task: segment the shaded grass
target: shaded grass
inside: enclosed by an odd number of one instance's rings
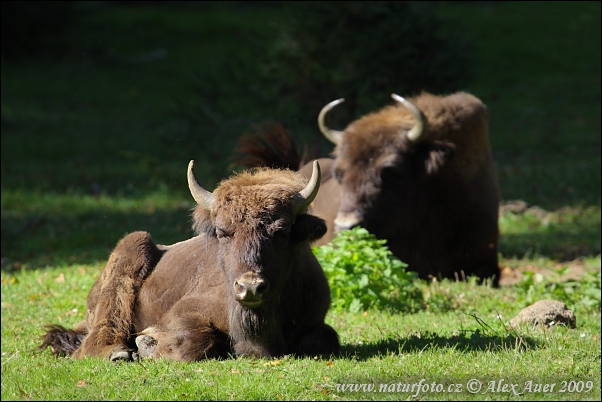
[[[3,208],[2,223],[2,241],[3,269],[10,271],[22,268],[34,268],[59,265],[66,262],[72,264],[88,264],[105,261],[121,237],[131,232],[139,230],[149,230],[155,241],[161,244],[171,244],[191,237],[192,233],[189,213],[195,201],[175,198],[167,192],[160,191],[149,197],[133,197],[129,196],[111,197],[104,195],[41,193],[31,198],[32,192],[14,191],[5,191],[2,195]]]
[[[552,212],[545,211],[541,209],[520,214],[509,212],[502,215],[499,222],[502,235],[500,239],[500,249],[505,257],[510,258],[529,256],[545,256],[554,261],[570,261],[579,257],[594,257],[600,255],[600,208],[590,206],[585,208],[573,207],[564,207]],[[591,241],[583,241],[587,238]]]

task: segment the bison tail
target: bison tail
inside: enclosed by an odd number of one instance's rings
[[[43,337],[43,342],[38,348],[38,350],[42,350],[50,346],[52,353],[56,356],[72,355],[80,346],[86,334],[77,331],[68,329],[60,325],[50,325],[46,326],[47,332]]]
[[[292,134],[282,124],[275,122],[267,122],[255,126],[255,132],[245,134],[239,139],[237,148],[235,148],[233,157],[231,159],[231,168],[238,166],[246,168],[263,167],[297,170],[315,155],[308,155],[307,148],[303,154],[300,154],[294,141]]]

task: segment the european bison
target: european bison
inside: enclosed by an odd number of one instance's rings
[[[307,185],[304,177],[294,171],[258,169],[241,173],[221,182],[212,194],[197,183],[191,161],[188,168],[188,179],[190,190],[197,204],[193,212],[193,227],[197,235],[191,239],[168,246],[156,245],[147,232],[135,232],[125,236],[114,249],[103,272],[88,294],[86,319],[73,329],[51,325],[40,348],[51,347],[54,354],[76,357],[94,356],[116,360],[130,360],[139,357],[163,357],[179,361],[195,361],[207,358],[225,357],[229,354],[271,357],[287,354],[310,355],[338,354],[340,347],[337,332],[323,321],[330,304],[330,290],[324,273],[309,245],[326,233],[324,220],[308,214],[308,206],[318,193],[321,174],[318,162],[313,162],[313,172]]]
[[[318,122],[321,132],[336,145],[332,157],[319,160],[325,171],[320,192],[311,205],[311,212],[327,221],[328,232],[316,245],[328,243],[338,231],[360,225],[381,239],[386,239],[389,249],[422,278],[441,277],[453,278],[473,275],[483,279],[489,278],[492,286],[498,286],[500,273],[497,257],[499,191],[488,136],[488,109],[480,100],[467,93],[460,92],[447,96],[436,96],[425,92],[409,100],[393,94],[395,104],[359,118],[342,131],[330,129],[325,123],[325,115],[344,100],[340,99],[327,104],[319,113]],[[243,137],[245,142],[238,151],[244,164],[244,154],[253,138]],[[255,164],[262,159],[261,147],[252,150]],[[291,166],[295,162],[285,161],[275,164],[273,155],[269,161],[272,165]],[[306,165],[298,170],[307,177],[310,168]],[[292,144],[281,139],[280,144]]]

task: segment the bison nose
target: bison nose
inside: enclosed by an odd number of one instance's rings
[[[347,213],[339,212],[334,222],[335,226],[335,230],[338,232],[344,230],[348,230],[353,228],[361,224],[361,219],[358,212],[354,210],[354,212]]]
[[[238,278],[234,283],[235,299],[244,306],[250,308],[255,308],[262,304],[266,299],[266,297],[269,287],[268,281],[262,278],[256,273],[245,273]]]

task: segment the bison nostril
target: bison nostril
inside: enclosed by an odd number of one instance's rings
[[[348,230],[360,225],[362,220],[361,218],[361,214],[358,210],[353,212],[339,212],[336,217],[334,221],[336,231]]]
[[[235,292],[238,294],[242,293],[246,291],[246,285],[242,284],[237,281],[235,281],[234,286]]]
[[[261,281],[261,283],[259,283],[255,286],[254,293],[260,296],[261,296],[268,292],[267,291],[269,287],[267,282]]]

